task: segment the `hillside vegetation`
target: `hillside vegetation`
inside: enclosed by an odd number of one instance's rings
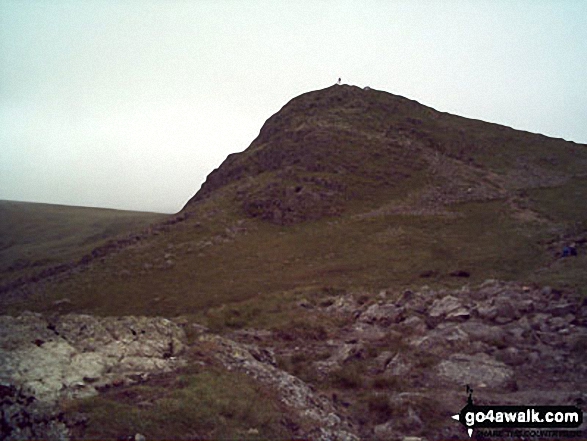
[[[413,434],[434,438],[460,436],[450,419],[461,403],[461,373],[484,370],[495,384],[494,402],[517,404],[544,397],[565,405],[577,398],[587,373],[584,361],[587,285],[587,146],[443,113],[400,96],[351,86],[335,86],[297,96],[267,120],[247,151],[229,156],[178,214],[166,217],[129,215],[137,229],[130,235],[114,217],[91,225],[67,220],[74,237],[22,225],[9,234],[22,238],[31,233],[32,245],[18,240],[37,260],[56,253],[53,240],[60,240],[59,258],[70,262],[58,271],[39,274],[32,264],[17,280],[5,278],[0,283],[0,310],[14,316],[28,309],[48,315],[73,312],[109,316],[136,315],[173,317],[186,331],[188,340],[187,366],[179,376],[165,376],[130,387],[116,387],[93,399],[68,405],[90,417],[77,436],[126,437],[142,431],[155,437],[184,438],[194,433],[236,438],[299,437],[311,433],[307,420],[285,417],[292,407],[304,414],[304,405],[283,402],[284,378],[305,390],[314,407],[337,410],[347,432],[383,440]],[[246,405],[262,397],[271,403],[257,410]],[[561,257],[564,246],[575,244],[577,256]],[[128,420],[111,417],[113,407],[133,417]],[[216,391],[221,383],[230,385],[232,396]],[[560,393],[556,378],[572,378]],[[330,404],[317,406],[314,392]],[[196,402],[215,411],[193,408]]]
[[[231,156],[211,175],[181,213],[162,223],[162,227],[127,246],[121,247],[46,285],[27,284],[7,307],[11,310],[25,308],[50,309],[52,303],[64,296],[70,299],[74,310],[103,313],[202,314],[209,309],[269,293],[278,293],[300,288],[379,288],[420,285],[453,286],[464,282],[455,274],[470,275],[466,281],[480,282],[488,278],[533,281],[581,289],[585,281],[583,252],[575,259],[558,259],[563,246],[574,241],[583,248],[586,233],[587,151],[586,146],[443,113],[407,99],[379,91],[347,86],[335,86],[296,97],[266,122],[248,150]]]

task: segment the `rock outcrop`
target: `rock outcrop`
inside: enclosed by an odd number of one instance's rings
[[[236,370],[245,373],[266,386],[276,391],[281,402],[303,426],[303,436],[318,440],[359,441],[348,420],[339,414],[329,399],[313,390],[310,386],[298,378],[278,368],[271,351],[263,351],[252,345],[241,344],[229,339],[211,334],[202,334],[199,342],[206,342],[210,355],[221,363],[227,370]]]
[[[82,397],[98,393],[100,389],[147,380],[154,373],[169,371],[181,366],[186,340],[183,328],[189,327],[194,338],[189,349],[189,362],[247,374],[276,397],[293,436],[320,440],[401,439],[412,436],[434,439],[463,438],[463,428],[450,417],[464,405],[466,384],[475,390],[476,404],[582,404],[587,400],[587,371],[585,353],[587,345],[587,312],[584,299],[550,289],[492,280],[473,288],[466,286],[458,290],[382,291],[379,295],[362,292],[334,295],[314,302],[298,302],[305,314],[333,318],[338,327],[326,330],[321,338],[267,330],[241,330],[221,336],[190,322],[144,317],[97,317],[73,314],[49,318],[27,312],[18,317],[0,317],[0,390],[2,439],[65,439],[72,419],[52,405],[61,397]],[[304,375],[292,373],[284,361],[295,357],[303,362]]]
[[[0,388],[2,392],[2,439],[51,438],[64,438],[65,429],[54,405],[60,398],[80,398],[97,394],[100,389],[143,381],[152,374],[171,371],[185,363],[180,356],[184,350],[186,341],[183,329],[165,318],[130,317],[96,317],[88,315],[72,314],[47,318],[39,314],[24,313],[17,317],[0,316]]]
[[[316,307],[303,309],[319,314],[331,315],[344,324],[325,340],[283,342],[276,333],[269,336],[257,335],[255,344],[274,352],[278,358],[296,357],[303,343],[304,356],[318,381],[326,381],[333,376],[352,375],[335,394],[351,411],[350,421],[355,423],[359,437],[402,440],[405,436],[422,436],[428,439],[463,437],[462,427],[449,418],[465,404],[465,385],[473,387],[479,404],[526,404],[530,403],[570,405],[587,401],[587,369],[584,356],[587,343],[587,310],[583,299],[547,288],[488,280],[479,287],[436,291],[428,288],[400,293],[389,290],[376,295],[362,292],[321,300]],[[367,390],[371,393],[371,417],[366,416],[370,411],[358,404]],[[247,342],[246,333],[234,333],[234,338]]]

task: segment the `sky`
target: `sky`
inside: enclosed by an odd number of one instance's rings
[[[333,85],[340,76],[344,84],[370,87],[406,97],[442,111],[587,144],[587,3],[583,0],[400,1],[252,0],[0,0],[0,199],[171,213],[178,212],[214,169],[230,154],[247,149],[266,120],[296,95]]]

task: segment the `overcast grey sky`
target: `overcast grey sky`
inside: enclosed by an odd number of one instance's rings
[[[220,165],[227,155],[247,148],[267,118],[298,94],[330,86],[341,76],[344,83],[375,88],[411,98],[436,109],[587,144],[587,1],[554,0],[480,1],[379,1],[133,0],[0,0],[0,199],[167,212],[177,212],[198,189],[209,172]]]

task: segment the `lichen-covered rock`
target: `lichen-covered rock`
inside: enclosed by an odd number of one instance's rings
[[[68,439],[68,430],[55,403],[62,397],[84,397],[96,394],[98,388],[118,384],[132,383],[153,373],[170,371],[182,365],[184,361],[178,357],[184,351],[186,336],[181,327],[164,318],[130,317],[97,317],[80,314],[70,314],[58,317],[46,318],[41,315],[27,312],[17,317],[0,316],[0,439],[37,439],[60,440]]]
[[[182,362],[176,357],[181,354],[185,345],[185,332],[178,326],[165,318],[129,317],[114,318],[75,314],[48,319],[39,314],[25,313],[18,317],[0,316],[0,380],[8,384],[27,388],[38,400],[50,402],[56,400],[61,396],[84,396],[96,394],[96,387],[106,386],[115,381],[130,381],[136,376],[175,369]]]

